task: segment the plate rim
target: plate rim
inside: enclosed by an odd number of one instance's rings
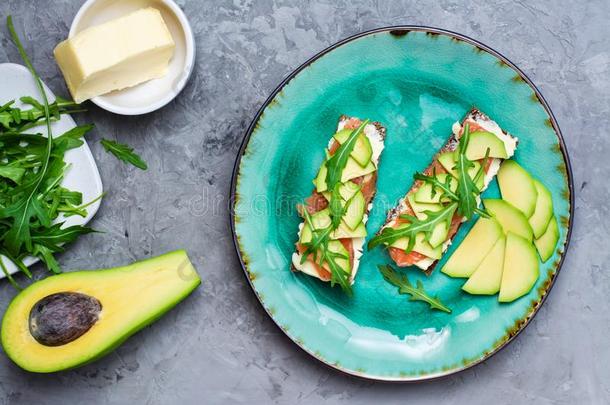
[[[466,35],[449,30],[425,25],[392,25],[366,30],[347,37],[321,50],[301,64],[282,79],[260,107],[247,129],[240,145],[234,164],[230,185],[229,206],[230,222],[233,244],[246,280],[261,306],[267,315],[281,332],[287,338],[303,351],[325,366],[349,376],[371,381],[394,383],[414,383],[441,379],[471,368],[487,360],[507,346],[528,326],[548,297],[553,287],[562,267],[569,248],[574,220],[574,200],[573,173],[566,143],[556,118],[548,103],[538,88],[525,73],[504,55],[487,45]],[[532,90],[549,117],[551,126],[557,138],[566,167],[567,186],[570,193],[568,227],[562,253],[555,272],[544,295],[530,313],[526,314],[517,330],[499,345],[478,359],[460,367],[441,372],[414,376],[381,376],[353,370],[331,363],[307,349],[303,344],[292,337],[281,327],[263,303],[248,274],[247,267],[243,259],[235,227],[235,209],[237,181],[239,177],[241,161],[252,134],[258,122],[266,109],[287,84],[306,68],[321,57],[348,43],[366,36],[385,32],[399,36],[407,34],[412,31],[444,35],[454,39],[463,41],[492,55],[515,71]]]

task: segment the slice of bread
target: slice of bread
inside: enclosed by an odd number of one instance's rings
[[[373,152],[371,160],[377,169],[378,167],[381,153],[384,147],[384,142],[386,133],[386,129],[379,122],[373,122],[366,125],[363,132],[368,138],[372,148]],[[329,275],[325,274],[320,274],[318,267],[308,260],[301,264],[302,257],[297,248],[292,256],[291,270],[296,271],[300,271],[324,281],[330,281]],[[353,285],[357,273],[364,245],[365,237],[360,238],[350,238],[351,242],[352,254],[350,255],[351,265],[350,281]],[[364,189],[364,184],[371,190],[367,194],[366,199],[367,204],[362,223],[366,223],[370,211],[372,207],[372,201],[376,192],[377,170],[374,172],[351,181],[361,181]],[[311,195],[306,201],[314,202],[315,207],[305,204],[298,207],[299,211],[310,208],[308,212],[312,213],[318,211],[328,203],[321,194],[314,189]],[[339,119],[337,127],[337,131],[344,129],[346,125],[349,127],[353,126],[355,122],[361,122],[358,118],[342,115]],[[298,237],[299,241],[304,224],[304,222],[299,225]],[[329,151],[333,146],[335,140],[331,137],[328,146]]]
[[[434,157],[430,165],[422,172],[427,175],[431,175],[441,167],[438,158],[442,153],[456,150],[458,146],[464,124],[468,122],[471,126],[475,125],[486,131],[490,132],[499,137],[505,144],[509,157],[513,156],[517,143],[517,139],[501,129],[498,125],[486,115],[474,107],[468,113],[462,121],[454,123],[452,129],[452,133],[445,144]],[[409,208],[407,200],[408,195],[417,191],[422,184],[422,181],[415,181],[405,196],[399,200],[397,205],[388,212],[387,218],[385,223],[378,232],[378,235],[385,228],[393,225],[400,215],[406,212]],[[482,191],[484,191],[495,176],[503,159],[493,158],[485,175]],[[418,267],[428,275],[434,270],[438,261],[427,257],[413,264]],[[453,233],[442,246],[443,253],[447,250],[452,240],[464,219],[462,218],[459,224]]]

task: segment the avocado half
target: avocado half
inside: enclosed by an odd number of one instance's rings
[[[189,295],[201,282],[185,251],[179,250],[121,267],[94,271],[79,271],[52,276],[34,283],[19,293],[9,305],[2,321],[1,332],[1,341],[6,354],[20,367],[31,372],[46,373],[75,368],[98,359],[110,352],[136,332],[153,322]]]

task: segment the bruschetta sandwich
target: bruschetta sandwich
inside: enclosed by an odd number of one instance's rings
[[[332,285],[339,284],[345,291],[350,292],[357,273],[367,232],[365,227],[376,191],[378,166],[384,145],[385,128],[379,123],[341,115],[338,124],[337,131],[330,140],[326,149],[326,157],[313,181],[314,189],[304,203],[297,206],[298,211],[303,220],[299,227],[296,249],[292,256],[292,269],[331,283]]]
[[[388,214],[386,222],[375,237],[369,241],[369,250],[379,245],[387,247],[388,252],[394,262],[400,267],[417,266],[427,274],[431,273],[438,261],[447,249],[462,223],[469,219],[475,214],[487,215],[480,207],[480,194],[485,190],[496,175],[503,160],[513,156],[517,146],[517,139],[501,129],[496,122],[474,107],[461,122],[457,122],[453,125],[451,137],[434,157],[430,165],[421,173],[415,174],[413,184],[407,193]]]

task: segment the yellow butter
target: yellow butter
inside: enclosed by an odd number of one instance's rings
[[[54,54],[74,100],[78,103],[114,90],[118,90],[133,86],[152,79],[161,77],[166,74],[169,62],[173,56],[175,44],[161,14],[157,9],[149,7],[105,23],[84,30],[62,42],[55,48]]]

